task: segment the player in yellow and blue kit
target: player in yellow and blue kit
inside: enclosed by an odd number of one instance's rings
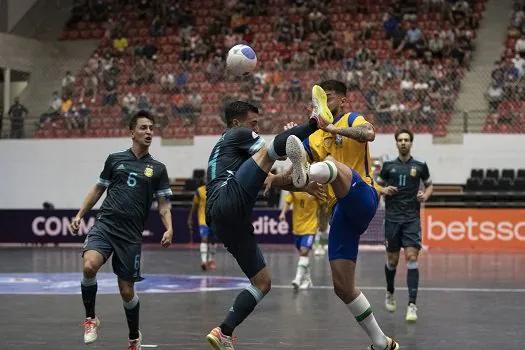
[[[200,248],[201,264],[201,268],[204,272],[207,268],[214,269],[216,268],[215,258],[216,248],[215,236],[206,223],[206,217],[205,213],[206,203],[206,185],[198,186],[193,199],[192,205],[188,219],[188,226],[191,234],[193,230],[193,215],[196,210],[197,212],[198,221],[199,227],[199,231],[201,239]]]
[[[293,210],[292,218],[293,232],[295,236],[295,245],[300,255],[298,263],[296,275],[292,283],[295,290],[300,289],[307,289],[313,285],[312,282],[309,267],[309,254],[312,248],[318,227],[318,213],[320,204],[317,198],[305,192],[291,192],[285,196],[285,203],[279,217],[281,221],[286,220],[285,214],[292,206]]]
[[[328,80],[319,84],[322,89],[313,94],[314,113],[329,110],[334,117],[334,123],[323,127],[312,135],[303,143],[295,137],[290,136],[287,141],[287,154],[292,163],[291,176],[286,177],[286,173],[279,178],[270,180],[278,186],[285,186],[291,183],[298,189],[310,186],[311,182],[330,184],[328,192],[328,202],[332,210],[331,226],[328,241],[328,251],[335,293],[346,305],[357,321],[374,343],[368,348],[374,350],[399,350],[399,344],[385,335],[377,323],[368,300],[355,285],[355,273],[360,235],[364,233],[377,210],[381,188],[375,185],[370,172],[371,160],[368,143],[376,138],[373,126],[358,113],[343,113],[342,107],[346,101],[347,88],[344,83],[334,80]],[[307,156],[310,162],[317,162],[309,165]]]

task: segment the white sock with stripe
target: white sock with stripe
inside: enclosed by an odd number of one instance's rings
[[[307,256],[300,256],[298,262],[296,276],[294,280],[299,283],[301,283],[309,265],[309,257]]]
[[[324,161],[315,163],[310,166],[309,179],[316,182],[323,184],[328,184],[334,181],[337,177],[337,169],[335,165],[332,161]]]
[[[372,341],[375,349],[380,350],[386,349],[388,342],[386,337],[379,326],[374,316],[370,305],[363,293],[360,293],[358,297],[348,304],[347,305],[348,308],[354,316],[356,320],[365,331]]]
[[[200,251],[201,259],[201,263],[206,263],[208,259],[208,243],[201,242],[200,245]]]

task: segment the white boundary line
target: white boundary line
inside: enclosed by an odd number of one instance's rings
[[[436,292],[455,292],[478,293],[525,293],[525,289],[499,288],[469,288],[457,287],[459,288],[451,287],[420,287],[417,289],[421,291]],[[386,290],[386,286],[357,286],[358,289],[363,290]],[[272,288],[281,289],[293,289],[292,285],[272,285]],[[314,286],[309,289],[317,289],[322,290],[329,289],[333,289],[333,286]],[[396,290],[409,290],[405,287],[396,287]]]

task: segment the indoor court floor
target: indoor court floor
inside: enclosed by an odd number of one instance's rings
[[[423,252],[420,262],[419,321],[412,325],[404,321],[407,299],[404,262],[400,264],[396,278],[398,309],[394,314],[384,311],[384,253],[379,251],[360,252],[357,273],[358,284],[371,303],[376,317],[386,334],[398,340],[402,349],[414,350],[469,349],[522,349],[525,341],[525,254],[453,253]],[[0,344],[2,349],[57,349],[69,350],[84,349],[82,323],[84,315],[79,286],[81,266],[80,249],[74,248],[0,248]],[[234,260],[222,249],[218,251],[216,271],[201,273],[197,249],[171,248],[167,250],[152,248],[143,251],[142,272],[146,280],[136,285],[141,301],[141,328],[146,349],[209,349],[204,337],[209,330],[219,324],[238,292],[247,284]],[[263,246],[273,278],[273,289],[252,314],[234,333],[238,338],[236,349],[329,349],[364,350],[369,343],[364,331],[356,324],[347,308],[336,297],[331,288],[331,277],[326,256],[311,259],[314,288],[296,293],[290,288],[290,281],[294,277],[297,258],[292,247]],[[97,298],[97,314],[102,321],[98,341],[88,347],[94,349],[125,349],[127,345],[127,328],[121,300],[117,294],[115,278],[108,263],[98,277],[100,293]]]

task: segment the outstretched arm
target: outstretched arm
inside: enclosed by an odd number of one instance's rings
[[[331,124],[322,129],[333,134],[338,134],[352,139],[361,142],[371,142],[375,140],[375,131],[373,126],[369,123],[365,123],[357,126],[341,128],[335,126]]]

